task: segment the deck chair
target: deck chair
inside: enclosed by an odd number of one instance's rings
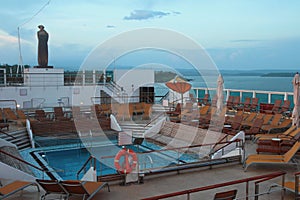
[[[255,117],[256,119],[257,113],[253,112],[252,112],[245,117],[244,118],[241,124],[243,125],[241,126],[252,126],[254,122]]]
[[[25,120],[27,119],[27,117],[24,112],[25,111],[19,109],[17,110],[16,111],[18,118],[18,119]]]
[[[251,129],[244,130],[246,137],[247,135],[251,137],[250,138],[254,135],[259,134],[261,132],[261,128],[263,123],[263,119],[257,118],[256,118],[253,123],[253,125],[249,128]]]
[[[280,113],[286,116],[290,116],[288,115],[292,113],[288,112],[290,111],[290,101],[288,100],[284,100],[283,104],[280,109]]]
[[[290,137],[291,134],[293,134],[293,132],[297,132],[300,131],[300,130],[297,130],[297,127],[294,125],[290,127],[290,128],[283,132],[274,134],[259,134],[255,135],[254,141],[265,140],[271,139],[274,138],[279,138]]]
[[[30,186],[36,186],[39,192],[40,190],[37,184],[33,182],[21,181],[16,180],[18,181],[13,181],[13,182],[6,185],[0,188],[0,199],[3,199],[8,197],[13,194],[23,190],[24,189]]]
[[[250,97],[246,97],[244,101],[245,102],[241,102],[239,107],[237,107],[237,110],[244,110],[246,108],[247,109],[248,108],[249,110],[251,103],[251,98]]]
[[[214,199],[215,200],[234,200],[236,198],[237,190],[235,189],[236,190],[232,190],[223,192],[219,192],[215,194]]]
[[[247,112],[256,112],[257,110],[258,103],[259,99],[257,98],[253,98],[251,99],[251,103],[249,107],[250,108],[244,108],[244,111]]]
[[[244,163],[244,171],[246,171],[249,166],[253,164],[288,164],[300,148],[300,142],[297,141],[289,151],[282,155],[265,155],[255,154],[249,155],[246,159]]]
[[[233,103],[232,101],[233,105],[233,109],[236,110],[237,110],[240,105],[241,105],[240,96],[234,96]]]
[[[243,119],[243,116],[239,115],[236,115],[234,118],[233,122],[230,125],[230,127],[224,127],[222,131],[222,132],[230,135],[234,135],[240,131],[241,127],[241,123]]]
[[[61,199],[68,196],[68,194],[65,190],[61,185],[58,180],[48,180],[36,179],[36,181],[45,191],[45,195],[44,193],[41,197],[41,200],[46,199],[46,196],[51,194],[55,194],[60,195],[60,199]]]
[[[293,137],[289,139],[280,139],[279,137],[277,141],[274,137],[274,139],[266,140],[262,140],[257,143],[257,146],[256,151],[258,155],[261,152],[271,153],[275,153],[280,154],[285,153],[294,145],[296,141],[298,141],[300,137],[300,133],[298,131],[297,134]]]
[[[18,118],[16,114],[15,114],[11,108],[3,108],[4,118],[5,116],[6,121],[13,121],[18,120]]]
[[[204,98],[200,99],[199,100],[198,104],[199,106],[206,105],[210,105],[210,96],[208,93],[204,95]]]
[[[272,119],[270,123],[271,124],[264,125],[263,124],[262,129],[264,132],[268,132],[269,133],[272,128],[278,126],[282,118],[282,115],[280,114],[275,114]]]
[[[232,96],[230,95],[227,100],[226,103],[227,109],[229,110],[233,110],[233,104],[234,96]]]
[[[35,110],[35,118],[39,121],[50,121],[50,120],[47,116],[44,110]]]
[[[62,107],[55,107],[53,108],[54,110],[55,120],[63,121],[67,121],[71,119],[67,117],[66,117],[64,112],[63,111]]]
[[[280,111],[282,100],[280,99],[276,99],[278,100],[275,100],[272,110],[266,110],[263,112],[270,114],[274,114],[281,113],[278,111]]]
[[[82,181],[70,180],[68,181],[60,181],[60,182],[63,187],[68,193],[68,199],[70,195],[82,195],[84,200],[85,199],[88,200],[93,198],[94,195],[98,192],[104,187],[106,186],[107,187],[109,192],[111,191],[107,182],[98,182]]]

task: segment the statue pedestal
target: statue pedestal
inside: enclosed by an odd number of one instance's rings
[[[35,66],[32,68],[55,68],[52,66],[43,67],[41,66]]]

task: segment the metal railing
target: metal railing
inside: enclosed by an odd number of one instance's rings
[[[263,195],[259,193],[259,183],[267,181],[278,177],[282,177],[282,183],[284,183],[285,177],[286,172],[277,172],[273,173],[264,175],[256,176],[248,178],[231,181],[207,186],[190,189],[175,192],[146,198],[141,199],[144,200],[155,200],[164,199],[172,197],[186,195],[188,200],[190,200],[190,195],[193,193],[210,190],[227,186],[229,186],[244,183],[246,183],[246,195],[245,199],[248,200],[250,196],[251,197],[254,197],[255,200],[258,200],[258,196]],[[254,182],[255,188],[255,194],[252,196],[249,195],[249,185],[251,181],[256,181]],[[284,198],[284,190],[282,190],[281,195],[281,199],[283,200]],[[238,199],[240,198],[235,198]]]
[[[251,90],[231,89],[227,89],[223,91],[226,93],[224,101],[225,100],[226,101],[230,95],[238,96],[239,95],[243,100],[243,97],[253,97],[251,98],[259,97],[259,95],[264,95],[264,97],[262,98],[260,98],[262,102],[267,103],[271,103],[278,99],[288,100],[289,98],[289,96],[293,96],[293,93],[291,92],[285,92],[269,91]],[[204,98],[204,95],[207,94],[215,93],[216,89],[217,88],[208,88],[196,87],[191,89],[194,90],[196,94],[196,98]],[[213,97],[213,95],[209,95],[211,96],[212,99]]]
[[[92,165],[95,171],[96,169],[96,163],[97,159],[93,156],[90,156],[83,165],[78,171],[76,174],[77,179],[79,180],[79,176],[82,172],[85,173],[86,173],[86,168],[88,165],[88,163],[91,167]]]
[[[179,147],[167,147],[162,149],[156,150],[146,150],[142,152],[135,152],[138,156],[138,166],[142,167],[143,166],[151,166],[151,168],[142,168],[144,169],[139,168],[138,171],[139,174],[152,174],[176,171],[194,168],[207,166],[211,167],[214,165],[227,163],[232,162],[237,162],[242,163],[242,155],[231,156],[235,159],[224,158],[212,159],[211,157],[213,154],[211,149],[216,145],[223,145],[235,143],[244,150],[243,144],[240,144],[241,140],[237,139],[233,141],[215,143],[207,144],[203,144],[187,146]],[[197,158],[197,160],[185,161],[181,161],[181,154],[186,152],[193,154],[191,149],[200,147],[210,147],[209,159]],[[166,158],[166,163],[155,163],[154,161],[154,157],[157,157],[157,153],[161,156]],[[103,161],[106,159],[112,159],[116,157],[113,155],[109,155],[103,156],[99,159]],[[175,162],[176,160],[176,165],[169,165],[170,163],[169,161]],[[159,164],[161,166],[154,166],[155,164]],[[148,159],[150,155],[151,159]],[[140,159],[144,157],[146,159]],[[148,164],[146,160],[150,162]],[[101,168],[100,173],[102,174]],[[196,152],[193,153],[196,154]]]
[[[45,170],[30,163],[24,160],[9,153],[0,149],[0,153],[2,153],[16,160],[17,160],[26,165],[32,167],[37,170],[42,172],[43,176],[44,179],[44,174],[47,173],[47,170]]]

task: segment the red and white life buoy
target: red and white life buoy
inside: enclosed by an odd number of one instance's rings
[[[136,153],[132,150],[130,149],[126,149],[124,148],[119,151],[115,157],[114,162],[114,164],[117,170],[122,173],[127,174],[131,172],[136,167],[137,163],[137,157]],[[124,157],[124,160],[121,165],[120,161],[121,157]]]

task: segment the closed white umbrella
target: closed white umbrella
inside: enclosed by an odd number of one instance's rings
[[[223,107],[223,87],[224,81],[222,76],[220,74],[217,80],[217,92],[216,90],[217,98],[217,112],[219,115],[222,111]]]
[[[293,123],[293,125],[297,125],[298,128],[299,124],[299,109],[298,111],[299,103],[299,73],[297,72],[294,77],[293,82],[293,95],[294,107],[292,115]]]

